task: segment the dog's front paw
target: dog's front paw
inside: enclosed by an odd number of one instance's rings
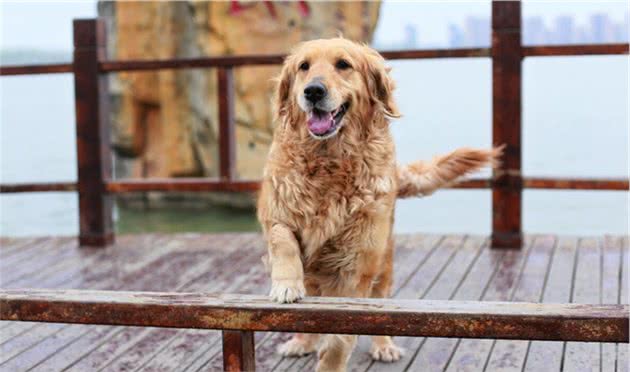
[[[301,299],[305,296],[306,291],[302,280],[288,279],[281,280],[273,280],[270,295],[271,300],[280,303],[292,303],[297,301]]]
[[[382,345],[377,345],[373,344],[370,350],[370,354],[372,358],[377,361],[388,362],[394,362],[399,360],[403,354],[403,349],[399,348],[399,347],[392,343],[387,343]]]

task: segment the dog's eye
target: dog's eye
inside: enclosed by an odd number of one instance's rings
[[[301,63],[299,67],[300,70],[306,71],[308,70],[310,66],[308,62],[306,61],[305,61]]]
[[[345,70],[351,68],[351,66],[346,60],[342,59],[338,60],[335,67],[338,69],[343,70]]]

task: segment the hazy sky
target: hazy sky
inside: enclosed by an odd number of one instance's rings
[[[0,3],[1,36],[0,44],[3,49],[23,48],[30,49],[71,50],[71,22],[72,18],[92,17],[96,16],[96,0],[70,1],[9,1],[5,0]],[[466,16],[474,15],[490,17],[490,1],[387,1],[383,4],[376,37],[381,42],[401,40],[403,28],[407,23],[416,25],[421,42],[446,46],[448,37],[447,29],[450,23],[461,24]],[[524,0],[523,5],[523,17],[542,15],[548,23],[558,15],[569,14],[575,17],[578,24],[588,23],[588,17],[594,13],[605,13],[617,21],[622,21],[629,7],[629,0],[607,1],[540,1]]]

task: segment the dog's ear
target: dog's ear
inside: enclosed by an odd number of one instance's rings
[[[379,103],[382,107],[383,112],[386,117],[393,118],[398,118],[401,116],[393,96],[393,92],[395,89],[395,85],[389,74],[390,68],[385,66],[385,61],[379,53],[369,47],[365,46],[367,62],[367,74],[368,86],[371,98],[374,103]]]
[[[293,62],[290,55],[285,61],[279,75],[274,79],[276,84],[276,89],[273,101],[273,108],[276,119],[286,115],[288,113],[291,87],[294,78],[293,67]]]

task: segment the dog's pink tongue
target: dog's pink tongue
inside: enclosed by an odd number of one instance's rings
[[[332,127],[334,122],[333,117],[330,112],[320,115],[315,114],[311,114],[307,122],[309,128],[311,132],[318,135],[326,133]]]

